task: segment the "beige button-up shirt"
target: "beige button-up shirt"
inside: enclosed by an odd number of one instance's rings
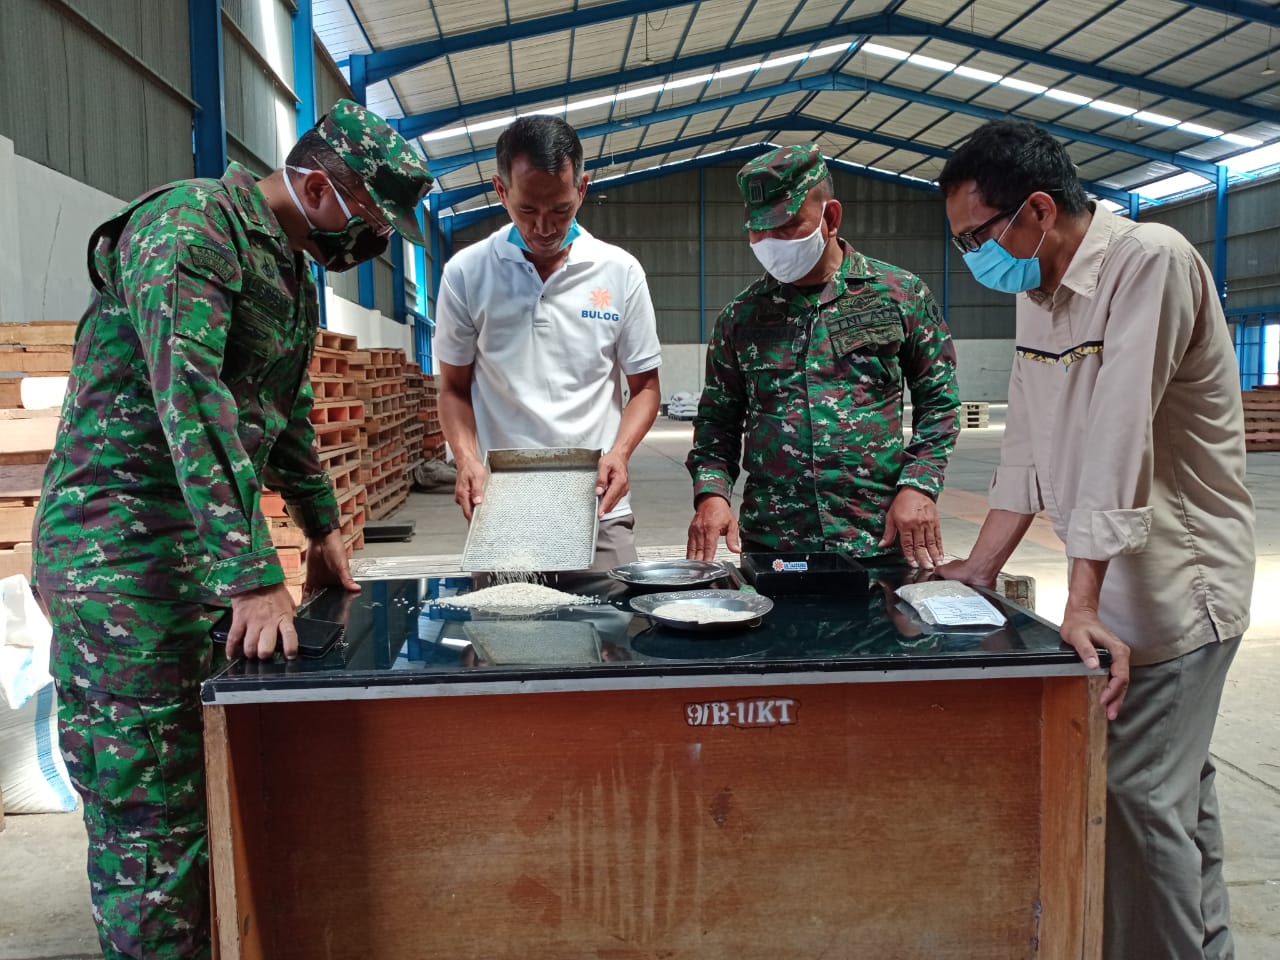
[[[1237,361],[1209,268],[1186,238],[1164,225],[1126,221],[1095,204],[1092,222],[1057,291],[1048,296],[1035,292],[1017,297],[1016,353],[1011,374],[1008,417],[1000,463],[989,492],[990,507],[1024,513],[1047,512],[1070,558],[1110,560],[1099,603],[1101,620],[1132,648],[1134,664],[1152,664],[1177,657],[1211,642],[1241,635],[1247,627],[1254,571],[1254,508],[1246,487],[1243,414]]]

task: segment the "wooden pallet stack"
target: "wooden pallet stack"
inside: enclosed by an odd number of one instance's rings
[[[328,473],[339,505],[341,529],[348,555],[364,546],[363,530],[366,517],[366,492],[359,479],[365,409],[350,367],[357,348],[356,337],[322,330],[318,332],[310,369],[310,378],[315,398],[311,415],[320,461]],[[290,592],[298,601],[305,580],[307,540],[303,532],[288,516],[283,498],[276,492],[264,491],[261,502]]]
[[[41,482],[45,468],[44,464],[16,464],[4,463],[0,468],[0,579],[18,574],[31,578],[32,554],[31,533],[39,500]],[[0,430],[10,425],[0,420]]]
[[[23,380],[28,378],[65,377],[70,373],[76,322],[42,321],[29,323],[0,323],[0,408],[23,408]]]
[[[426,374],[424,378],[424,394],[419,418],[424,424],[423,445],[424,456],[426,460],[436,460],[443,461],[445,457],[445,442],[439,414],[439,398],[437,380],[434,375]]]
[[[418,366],[411,363],[406,365],[406,371],[404,375],[407,419],[404,428],[404,436],[407,453],[406,476],[412,480],[425,458],[424,438],[425,434],[425,425],[421,419],[421,413],[426,393],[425,379]]]
[[[959,413],[959,424],[962,429],[984,428],[989,426],[989,402],[961,402]]]
[[[70,371],[76,322],[47,321],[34,323],[0,324],[0,578],[20,573],[30,578],[32,557],[31,536],[44,470],[50,457],[60,420],[60,405],[28,409],[23,402],[39,402],[36,394],[53,391],[52,401],[62,394],[64,378]],[[34,378],[55,378],[49,381],[26,382]],[[31,389],[43,385],[45,390]]]
[[[1280,451],[1280,386],[1261,386],[1243,392],[1244,413],[1247,451]]]
[[[364,445],[359,477],[367,492],[369,519],[384,520],[401,507],[407,498],[409,489],[408,452],[405,444],[404,427],[408,419],[404,377],[405,355],[403,350],[379,348],[357,351],[352,367],[353,376],[365,405]]]

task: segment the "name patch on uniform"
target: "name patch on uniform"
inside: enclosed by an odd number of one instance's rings
[[[229,255],[216,248],[193,244],[187,247],[192,264],[199,270],[216,277],[224,283],[228,283],[235,275],[237,271],[236,265]]]
[[[294,301],[275,284],[255,274],[247,274],[243,281],[243,294],[271,316],[283,319],[289,315]]]
[[[843,354],[871,346],[883,346],[901,342],[903,335],[900,314],[895,305],[882,304],[871,308],[854,311],[844,311],[828,321],[829,335],[837,353]]]

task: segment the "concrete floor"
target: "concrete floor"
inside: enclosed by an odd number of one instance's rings
[[[1249,484],[1258,506],[1257,546],[1259,558],[1251,628],[1228,680],[1213,748],[1227,838],[1227,873],[1231,889],[1233,922],[1240,960],[1270,960],[1280,956],[1280,742],[1275,690],[1280,689],[1280,517],[1280,452],[1249,456]],[[85,841],[79,815],[10,816],[0,837],[0,960],[86,960],[98,957],[83,868]],[[648,556],[682,556],[691,510],[689,480],[682,464],[691,436],[690,424],[660,419],[632,461],[633,502],[641,551]],[[948,473],[948,490],[940,501],[947,553],[965,555],[974,540],[985,509],[984,492],[998,454],[1003,410],[993,409],[991,428],[963,432]],[[396,520],[415,519],[417,535],[411,542],[370,545],[360,556],[369,557],[460,554],[467,529],[449,491],[414,494]],[[1061,546],[1046,521],[1039,520],[1008,565],[1008,571],[1036,577],[1038,611],[1057,621],[1065,600],[1065,565]]]

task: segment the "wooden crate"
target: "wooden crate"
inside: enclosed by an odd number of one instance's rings
[[[1246,450],[1251,452],[1280,451],[1280,387],[1260,387],[1244,392],[1242,396],[1244,411]]]
[[[33,558],[31,542],[21,542],[7,547],[0,547],[0,579],[22,573],[30,581],[32,574],[32,564]]]
[[[0,408],[22,408],[22,381],[28,377],[66,376],[70,372],[76,322],[44,321],[29,323],[0,323]]]
[[[46,347],[71,347],[74,343],[74,335],[78,324],[74,321],[36,321],[25,323],[0,323],[0,346],[41,348]]]
[[[46,464],[51,455],[60,421],[59,410],[0,410],[0,465]]]
[[[959,410],[959,427],[969,429],[989,427],[989,402],[961,402]]]
[[[32,528],[36,513],[44,470],[44,466],[32,464],[0,466],[0,548],[11,549],[20,544],[30,545]]]

